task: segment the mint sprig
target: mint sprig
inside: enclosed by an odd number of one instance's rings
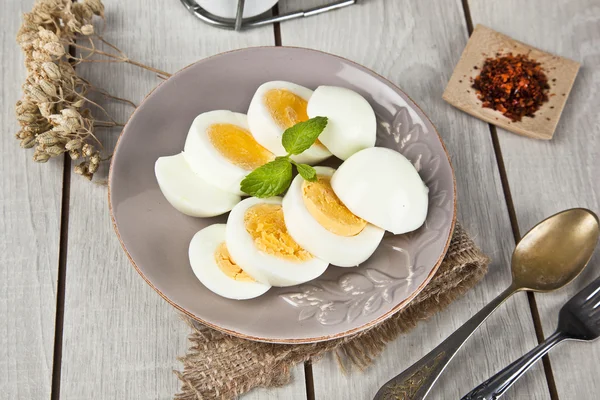
[[[324,130],[328,122],[327,117],[315,117],[306,121],[298,123],[291,127],[285,130],[282,136],[282,144],[289,155],[298,155],[305,151],[313,145],[322,131]]]
[[[309,165],[295,162],[289,157],[292,155],[298,155],[305,151],[312,146],[325,128],[327,124],[327,117],[315,117],[286,129],[282,136],[282,145],[288,153],[286,156],[281,156],[249,173],[241,182],[241,191],[255,197],[264,198],[275,196],[281,194],[286,191],[291,183],[292,177],[292,164],[295,165],[298,172],[304,179],[312,182],[317,181],[316,170]]]

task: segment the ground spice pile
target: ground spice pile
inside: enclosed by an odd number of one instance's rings
[[[478,76],[474,79],[472,87],[477,90],[477,96],[482,102],[482,107],[489,108],[499,111],[514,122],[519,121],[525,116],[534,117],[534,113],[540,108],[542,104],[548,101],[548,92],[550,88],[547,77],[543,71],[540,63],[523,54],[517,55],[510,54],[504,55],[498,55],[494,58],[487,58]]]

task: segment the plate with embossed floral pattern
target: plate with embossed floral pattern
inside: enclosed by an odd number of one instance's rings
[[[202,60],[176,73],[148,96],[130,118],[119,139],[112,162],[109,180],[111,213],[117,235],[134,267],[152,288],[177,309],[204,324],[224,332],[249,339],[269,342],[292,343],[314,342],[337,338],[369,328],[389,317],[407,305],[431,279],[445,255],[454,225],[456,192],[453,171],[445,148],[434,126],[418,106],[394,84],[368,69],[343,58],[314,50],[285,47],[261,47],[232,51]],[[329,267],[321,277],[302,285],[272,289],[258,298],[240,301],[223,298],[211,292],[196,279],[188,261],[188,245],[194,233],[210,224],[226,222],[226,215],[213,218],[194,218],[179,213],[164,198],[155,179],[154,164],[158,157],[181,152],[191,122],[200,113],[217,109],[245,112],[255,91],[262,83],[273,80],[290,81],[313,89],[321,85],[343,86],[358,92],[368,100],[375,111],[378,125],[376,145],[396,150],[412,161],[429,189],[429,210],[425,224],[417,231],[401,235],[386,234],[380,246],[371,258],[356,268]]]

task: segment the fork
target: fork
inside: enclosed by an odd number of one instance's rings
[[[461,400],[495,400],[500,398],[532,365],[546,354],[556,345],[565,340],[591,341],[597,339],[600,335],[600,276],[598,278],[568,301],[560,311],[557,331],[549,337],[542,343],[464,396]]]

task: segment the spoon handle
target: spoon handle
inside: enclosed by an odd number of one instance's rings
[[[567,336],[561,332],[557,331],[542,343],[526,354],[478,386],[460,400],[494,400],[498,399],[535,363],[553,348],[553,347],[567,338]]]
[[[373,400],[383,400],[400,398],[406,400],[413,400],[424,399],[449,362],[466,341],[487,318],[487,317],[517,290],[512,286],[499,295],[438,346],[420,360],[382,386],[375,396]]]

